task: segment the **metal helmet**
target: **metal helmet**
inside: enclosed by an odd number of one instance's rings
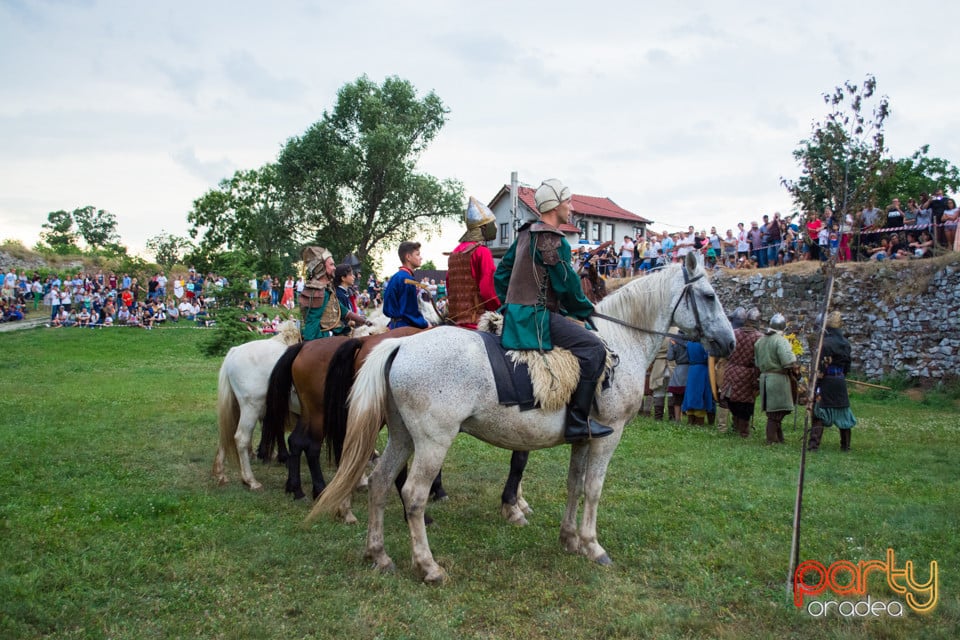
[[[749,324],[753,326],[757,326],[761,319],[761,312],[757,307],[753,307],[747,311],[745,317],[745,323]]]
[[[486,237],[483,231],[486,226],[496,221],[496,217],[488,207],[471,196],[469,200],[467,208],[464,215],[464,220],[467,231],[460,240],[461,242],[472,241],[478,242],[491,239]]]
[[[775,313],[771,318],[769,322],[769,328],[774,331],[781,331],[785,330],[787,323],[786,319],[784,315],[780,313]]]
[[[327,259],[333,258],[331,252],[324,247],[316,246],[308,246],[302,251],[301,258],[305,265],[307,278],[310,279],[324,274],[325,266]]]
[[[730,314],[729,318],[731,321],[736,320],[742,322],[746,320],[746,310],[742,307],[738,307]]]

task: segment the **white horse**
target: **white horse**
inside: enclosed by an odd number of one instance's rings
[[[276,334],[269,339],[257,340],[233,347],[229,350],[220,368],[218,387],[218,417],[219,445],[213,467],[213,474],[220,485],[227,482],[224,466],[224,461],[227,456],[239,466],[242,480],[251,489],[258,490],[263,487],[254,477],[250,463],[252,433],[257,423],[264,415],[269,376],[277,361],[289,346],[300,342],[300,331],[296,322],[289,320],[280,324]],[[291,394],[291,411],[298,414],[299,408],[295,394]]]
[[[369,335],[375,335],[387,332],[390,318],[384,315],[382,310],[382,306],[373,308],[367,315],[367,319],[371,322],[371,325],[356,327],[351,334],[351,337],[361,337]],[[441,324],[443,320],[438,314],[436,309],[430,301],[425,300],[422,296],[418,296],[418,306],[420,311],[423,316],[430,324],[435,326]]]
[[[366,467],[385,416],[390,438],[370,482],[366,555],[380,570],[391,570],[394,564],[383,548],[383,511],[389,486],[412,454],[412,465],[402,491],[411,537],[413,563],[427,582],[443,581],[445,574],[430,552],[423,517],[431,480],[436,476],[457,433],[463,431],[496,446],[513,450],[532,450],[564,444],[565,410],[520,412],[516,406],[500,406],[481,336],[459,329],[443,327],[399,340],[388,340],[375,348],[362,368],[351,393],[346,440],[340,469],[312,509],[308,521],[323,511],[333,512],[350,493]],[[613,435],[573,445],[567,481],[568,498],[560,534],[561,543],[568,552],[580,553],[603,565],[612,562],[596,538],[597,510],[608,463],[621,438],[624,425],[637,414],[643,397],[645,373],[664,337],[645,331],[665,332],[672,324],[680,327],[688,338],[702,341],[711,355],[725,356],[736,346],[733,330],[705,273],[701,256],[691,252],[683,262],[631,282],[599,303],[597,312],[632,326],[626,327],[609,320],[595,319],[601,336],[620,359],[610,387],[598,394],[594,413],[596,420],[615,429]],[[584,496],[583,518],[577,530],[578,502]]]

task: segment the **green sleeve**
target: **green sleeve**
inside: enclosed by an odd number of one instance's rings
[[[551,284],[561,306],[565,310],[566,314],[583,320],[587,319],[594,309],[593,305],[586,297],[583,291],[580,278],[572,266],[572,253],[570,245],[564,237],[558,249],[560,259],[558,263],[546,267]]]
[[[502,303],[506,304],[507,291],[514,263],[517,243],[515,240],[501,260],[494,274],[494,281],[496,293]]]

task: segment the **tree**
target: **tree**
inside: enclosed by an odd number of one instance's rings
[[[809,215],[823,210],[827,206],[842,214],[858,211],[876,196],[876,188],[890,170],[890,164],[882,159],[885,152],[883,125],[890,112],[888,97],[876,95],[876,78],[868,75],[861,87],[848,82],[822,97],[830,109],[824,120],[813,124],[810,138],[803,140],[793,154],[801,168],[801,176],[796,180],[781,179],[781,183],[791,195],[796,206]],[[867,101],[877,101],[866,116]]]
[[[48,221],[42,224],[43,230],[40,235],[43,242],[56,254],[64,255],[78,252],[77,235],[74,229],[74,223],[72,215],[64,209],[48,213]]]
[[[95,252],[106,247],[118,244],[119,236],[116,231],[117,225],[116,217],[109,212],[89,205],[84,207],[78,208],[73,211],[73,218],[82,237],[91,251]]]
[[[170,234],[162,230],[161,233],[148,239],[146,243],[146,248],[154,254],[156,262],[168,271],[181,260],[185,253],[193,248],[193,244],[186,238]]]
[[[370,254],[379,246],[422,235],[428,238],[441,220],[460,216],[464,190],[457,180],[442,180],[416,172],[416,161],[444,125],[448,111],[433,91],[419,100],[411,83],[396,77],[387,78],[379,87],[364,76],[340,89],[332,113],[327,112],[301,136],[288,140],[278,159],[280,182],[291,204],[304,213],[304,226],[318,244],[325,246],[339,259],[352,252],[368,267]]]
[[[269,164],[259,169],[236,171],[232,178],[222,180],[219,185],[194,202],[187,219],[192,225],[188,232],[192,239],[200,236],[199,253],[214,254],[225,250],[239,250],[259,256],[256,272],[278,273],[289,268],[290,263],[300,258],[297,248],[302,240],[298,230],[302,220],[293,208],[287,205],[277,181],[277,165]]]
[[[889,160],[890,165],[885,172],[886,176],[877,187],[877,202],[881,205],[889,204],[894,197],[900,198],[905,208],[908,197],[918,199],[921,193],[931,194],[938,188],[943,188],[945,193],[956,193],[960,188],[960,170],[945,159],[928,157],[929,145],[924,145],[909,157],[896,160]]]

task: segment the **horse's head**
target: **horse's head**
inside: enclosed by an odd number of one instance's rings
[[[702,255],[696,252],[690,252],[685,257],[681,271],[683,279],[682,289],[673,306],[672,322],[681,329],[688,338],[702,342],[708,353],[713,356],[722,357],[729,355],[736,345],[733,329],[712,286],[708,280]]]

